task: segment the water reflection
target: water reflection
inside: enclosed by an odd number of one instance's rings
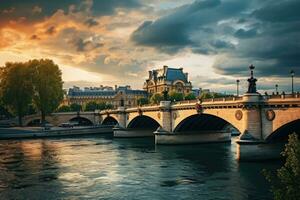
[[[271,198],[267,185],[260,172],[262,168],[273,168],[278,164],[270,163],[244,163],[238,164],[235,158],[235,150],[234,143],[205,144],[200,145],[164,146],[154,146],[154,139],[115,139],[98,137],[80,138],[8,141],[0,141],[0,187],[1,197],[5,199],[21,199],[26,196],[30,199],[140,199],[265,199]]]

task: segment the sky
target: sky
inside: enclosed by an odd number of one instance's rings
[[[26,61],[30,59],[49,58],[59,65],[63,73],[64,87],[80,86],[119,85],[130,85],[134,88],[141,89],[150,69],[160,68],[164,65],[177,68],[183,67],[185,72],[189,72],[189,78],[195,88],[204,88],[219,92],[234,93],[236,89],[236,79],[241,80],[240,84],[241,92],[246,91],[250,63],[256,66],[255,75],[258,79],[257,86],[260,91],[274,92],[275,84],[279,84],[279,91],[290,91],[291,87],[290,70],[295,70],[295,89],[300,90],[299,82],[300,66],[300,0],[294,0],[194,0],[63,0],[0,0],[0,66],[4,66],[7,61]]]

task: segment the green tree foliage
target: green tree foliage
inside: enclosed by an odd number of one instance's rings
[[[71,112],[71,107],[66,105],[64,105],[60,106],[57,110],[57,112]]]
[[[27,107],[26,113],[24,114],[28,115],[32,115],[37,113],[37,109],[36,108],[33,104],[29,104]]]
[[[105,103],[106,102],[102,102],[98,103],[94,101],[92,101],[88,102],[85,106],[85,111],[92,111],[99,110],[112,109],[113,107],[113,105]]]
[[[144,105],[149,104],[149,99],[147,98],[139,98],[137,101],[138,105]]]
[[[273,193],[275,200],[296,200],[300,199],[300,183],[299,185],[300,179],[300,142],[296,133],[289,135],[288,144],[286,144],[285,149],[281,154],[285,157],[285,164],[279,169],[275,175],[265,170],[263,172],[267,179],[271,184],[271,190]]]
[[[179,93],[174,91],[171,91],[169,94],[169,100],[173,102],[174,101],[181,101],[185,98],[184,97],[183,93]]]
[[[185,96],[185,100],[195,100],[196,98],[195,94],[191,93],[189,93]]]
[[[200,99],[206,99],[213,98],[213,97],[212,93],[208,92],[202,92],[200,96]]]
[[[12,115],[4,105],[1,101],[0,99],[0,119],[4,119],[12,117]]]
[[[157,104],[161,101],[163,100],[163,96],[161,94],[157,93],[156,93],[152,95],[150,99],[150,102],[153,104]]]
[[[78,104],[74,103],[70,105],[70,108],[72,112],[78,112],[82,110],[82,106]]]
[[[41,117],[43,125],[45,122],[45,116],[56,110],[60,103],[63,99],[64,92],[62,87],[63,83],[61,75],[62,75],[58,65],[54,64],[52,60],[47,59],[35,60],[37,59],[28,61],[28,65],[30,66],[32,73],[32,82],[34,90],[34,94],[33,99],[35,105],[41,113]]]
[[[113,105],[111,104],[106,104],[106,109],[113,109]]]
[[[202,92],[200,96],[200,99],[204,99],[217,98],[229,97],[231,95],[221,94],[223,93],[211,92]]]
[[[28,65],[24,63],[14,62],[16,63],[6,63],[5,67],[2,69],[0,83],[0,91],[3,103],[11,111],[18,116],[19,124],[22,127],[22,118],[26,113],[29,105],[32,101],[33,89],[31,81],[31,74],[29,69],[28,71]]]
[[[92,101],[88,102],[85,106],[85,111],[93,111],[97,110],[98,106],[98,105],[95,101]]]

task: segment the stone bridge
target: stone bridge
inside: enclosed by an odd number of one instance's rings
[[[99,113],[97,112],[63,112],[59,113],[53,113],[50,115],[46,116],[46,121],[56,126],[61,125],[59,124],[64,123],[72,121],[80,121],[80,122],[85,124],[86,125],[97,125],[99,122]],[[39,123],[41,119],[41,116],[38,114],[34,114],[36,115],[30,115],[23,117],[23,123],[25,126],[29,126],[34,124],[35,123]]]
[[[135,108],[121,108],[114,110],[104,111],[100,112],[100,119],[102,124],[112,123],[113,122],[118,123],[121,127],[130,129],[137,128],[149,128],[155,124],[157,129],[160,125],[166,131],[172,133],[184,131],[188,131],[194,128],[203,128],[203,130],[221,130],[229,124],[240,132],[257,139],[261,139],[265,140],[276,137],[272,133],[275,133],[281,128],[300,119],[300,96],[296,95],[274,96],[262,96],[258,94],[252,95],[247,93],[242,97],[233,97],[217,99],[207,99],[200,103],[196,101],[184,101],[176,103],[172,103],[167,101],[162,101],[160,105],[139,107]]]
[[[226,141],[230,140],[230,134],[227,128],[233,128],[240,132],[240,141],[244,141],[248,144],[255,142],[271,142],[285,139],[290,132],[300,132],[300,94],[264,96],[257,93],[247,93],[240,97],[231,97],[215,99],[206,99],[201,102],[195,101],[185,101],[174,103],[167,101],[162,101],[159,105],[128,108],[121,107],[116,110],[109,110],[100,112],[100,118],[101,124],[118,124],[120,128],[114,130],[115,137],[132,137],[143,136],[155,133],[156,141],[157,144],[173,144],[203,142],[211,142]]]

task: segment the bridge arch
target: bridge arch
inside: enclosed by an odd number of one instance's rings
[[[230,126],[231,126],[235,129],[238,130],[234,125],[222,118],[211,114],[194,114],[189,116],[188,116],[180,121],[177,125],[177,126],[174,127],[173,132],[188,132],[197,130],[198,131],[207,131],[224,130]]]
[[[266,139],[267,142],[282,142],[287,141],[288,137],[289,134],[296,133],[299,135],[300,135],[300,119],[295,119],[297,120],[289,121],[288,123],[284,124],[283,125],[279,127],[269,135]]]
[[[102,122],[101,124],[104,125],[115,125],[119,124],[117,119],[111,116],[107,116]]]
[[[93,124],[93,122],[89,119],[81,116],[77,116],[72,118],[68,121],[72,123],[73,122],[75,122],[79,124],[77,125],[88,126],[92,126]]]
[[[127,128],[132,129],[134,128],[139,129],[155,130],[160,126],[159,122],[158,122],[154,119],[148,116],[144,115],[139,115],[134,118],[128,123]]]

